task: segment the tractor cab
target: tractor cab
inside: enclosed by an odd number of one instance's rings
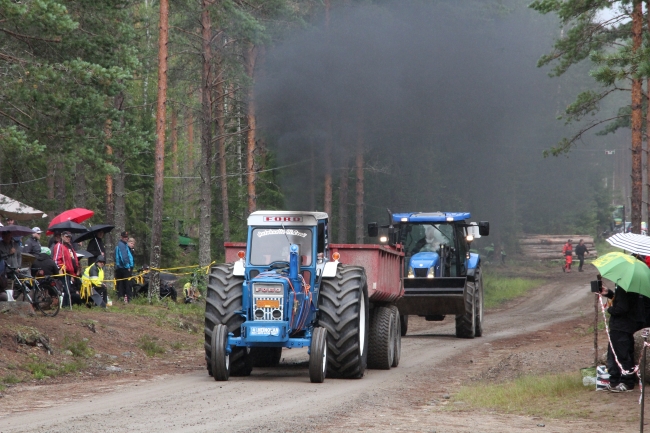
[[[309,344],[310,333],[316,311],[319,281],[328,258],[327,214],[316,212],[309,213],[272,211],[252,213],[248,219],[248,242],[245,255],[240,261],[235,263],[235,275],[244,275],[242,306],[243,319],[241,337],[234,344],[245,345],[280,343],[285,347],[301,347]]]

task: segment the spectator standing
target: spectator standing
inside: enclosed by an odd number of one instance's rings
[[[563,246],[563,248],[562,252],[565,258],[565,263],[563,266],[563,271],[566,272],[571,272],[572,257],[573,253],[572,240],[568,239],[567,243]]]
[[[64,284],[70,292],[70,298],[68,298],[68,294],[66,289],[64,296],[63,306],[67,306],[71,303],[77,305],[81,305],[82,303],[79,293],[80,284],[78,279],[80,268],[78,258],[71,243],[72,234],[65,230],[61,235],[61,242],[56,243],[52,250],[53,258],[57,265],[61,274],[66,274],[63,278]]]
[[[16,236],[12,238],[14,239],[14,240],[17,244],[21,252],[23,246],[21,237],[20,236]],[[15,225],[15,221],[13,218],[9,217],[5,219],[5,225],[9,226],[10,225]]]
[[[131,279],[134,263],[132,254],[128,244],[129,236],[128,232],[125,231],[120,234],[120,239],[115,249],[115,276],[118,295],[126,304],[131,300],[132,296],[131,287]]]
[[[611,343],[608,347],[607,362],[607,367],[610,378],[609,390],[613,392],[625,392],[633,390],[636,382],[636,374],[623,375],[618,363],[627,371],[631,371],[635,367],[634,354],[634,339],[633,334],[644,327],[644,308],[645,302],[642,295],[635,293],[627,292],[617,285],[614,292],[605,287],[601,287],[601,294],[612,300],[612,305],[606,310],[610,314],[609,333]]]
[[[105,256],[105,247],[103,241],[103,239],[105,232],[101,231],[96,233],[94,238],[90,240],[88,244],[87,251],[93,255],[93,257],[88,258],[88,266],[92,265],[97,259],[100,255]]]
[[[56,232],[49,238],[48,243],[48,249],[49,247],[52,251],[54,245],[57,243],[61,242],[61,232]]]
[[[31,236],[25,243],[23,249],[23,253],[31,254],[35,256],[41,253],[41,247],[40,240],[42,231],[39,227],[35,227],[31,229],[33,232]]]
[[[583,272],[583,267],[585,254],[590,254],[585,244],[583,239],[580,239],[578,244],[575,249],[575,253],[579,261],[579,265],[578,272]]]
[[[21,261],[19,249],[10,232],[2,232],[2,237],[0,243],[0,267],[5,268],[4,263],[17,269],[19,266]],[[13,279],[7,278],[6,281],[4,277],[5,271],[3,269],[1,279],[6,282],[5,290],[13,290]]]

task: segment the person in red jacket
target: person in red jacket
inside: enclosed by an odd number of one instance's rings
[[[65,288],[63,306],[69,305],[70,301],[74,304],[82,304],[79,293],[80,285],[79,275],[80,271],[80,267],[78,259],[71,242],[72,234],[66,231],[61,234],[61,241],[53,245],[52,252],[52,257],[59,269],[59,274],[66,274],[63,278]],[[68,290],[70,296],[68,299]]]
[[[563,246],[563,250],[562,251],[565,258],[565,263],[563,267],[563,271],[566,272],[571,272],[571,268],[572,258],[573,253],[572,240],[568,239],[567,243]]]

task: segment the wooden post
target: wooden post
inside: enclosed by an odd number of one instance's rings
[[[598,330],[599,308],[599,295],[597,294],[595,295],[594,310],[594,366],[598,367]]]

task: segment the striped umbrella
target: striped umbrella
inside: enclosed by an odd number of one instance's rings
[[[632,253],[644,255],[650,255],[650,237],[643,235],[631,233],[618,233],[605,240],[613,246],[623,249]]]

